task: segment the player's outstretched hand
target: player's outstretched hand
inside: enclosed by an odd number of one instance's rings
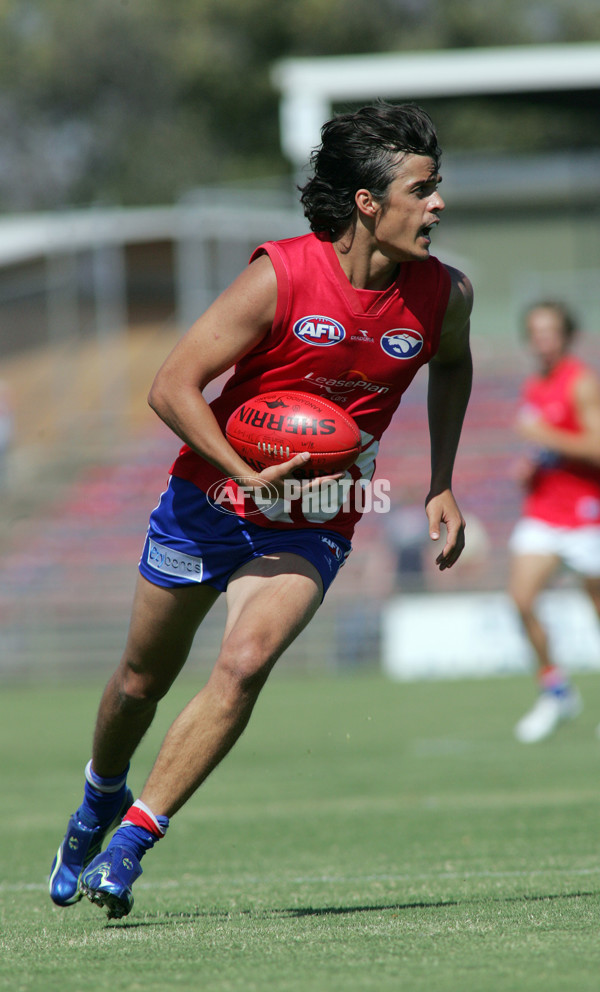
[[[436,563],[441,571],[451,567],[457,560],[465,547],[465,522],[450,489],[429,498],[426,503],[426,512],[429,522],[429,535],[432,540],[437,541],[441,535],[441,524],[445,525],[447,533],[445,546],[436,559]]]

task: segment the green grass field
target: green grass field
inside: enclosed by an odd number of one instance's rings
[[[600,829],[600,742],[594,732],[600,717],[600,676],[577,678],[585,700],[584,715],[545,744],[525,748],[512,740],[512,726],[534,695],[526,678],[447,683],[395,685],[379,677],[295,678],[276,674],[262,696],[250,726],[235,751],[173,821],[167,838],[146,857],[131,916],[114,922],[86,901],[65,910],[52,907],[45,881],[68,815],[78,803],[99,686],[71,688],[4,687],[0,699],[0,759],[2,768],[0,984],[16,992],[82,992],[86,990],[209,990],[213,992],[361,992],[409,989],[413,992],[596,992],[600,986]],[[134,761],[130,784],[138,792],[168,723],[195,688],[185,680],[169,696]]]

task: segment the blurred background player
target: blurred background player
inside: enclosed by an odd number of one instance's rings
[[[525,490],[523,511],[510,539],[511,561],[509,587],[537,661],[538,701],[514,728],[517,739],[525,743],[537,742],[552,734],[562,721],[576,717],[582,708],[579,693],[550,655],[547,633],[534,609],[536,599],[561,564],[577,572],[600,617],[600,381],[594,371],[570,352],[577,330],[575,319],[562,303],[549,301],[532,305],[525,314],[525,333],[538,370],[526,380],[515,429],[535,453],[518,463],[518,476]]]

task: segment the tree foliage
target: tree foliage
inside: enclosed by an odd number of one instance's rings
[[[0,0],[0,122],[5,138],[0,149],[0,207],[5,210],[34,209],[95,202],[128,203],[170,202],[189,188],[206,183],[258,179],[290,171],[279,149],[278,98],[270,79],[272,64],[280,58],[600,39],[600,9],[596,0],[542,0],[525,4],[518,0],[377,0],[168,0],[86,0]],[[590,93],[574,105],[563,96],[449,103],[444,105],[444,146],[452,148],[547,148],[558,139],[582,148],[596,143],[597,98]],[[515,126],[525,115],[526,129]]]

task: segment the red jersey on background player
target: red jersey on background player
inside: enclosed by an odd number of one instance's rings
[[[526,332],[539,371],[526,381],[516,426],[518,434],[538,452],[519,463],[519,478],[525,488],[523,516],[514,529],[509,545],[512,555],[509,589],[537,659],[537,675],[540,691],[536,704],[515,727],[516,737],[525,744],[541,740],[553,732],[561,722],[579,714],[582,704],[577,690],[550,657],[547,635],[534,610],[535,599],[562,563],[581,575],[582,582],[600,617],[600,382],[592,369],[568,353],[577,329],[573,318],[561,303],[545,302],[531,307],[526,316]]]
[[[128,914],[133,903],[132,884],[141,873],[140,858],[164,833],[170,820],[231,748],[247,724],[256,699],[278,657],[314,614],[348,551],[357,508],[335,510],[325,521],[293,512],[263,512],[225,513],[209,499],[210,480],[240,480],[285,497],[286,485],[307,462],[307,452],[258,472],[245,463],[223,435],[227,417],[241,401],[280,387],[326,395],[352,413],[365,440],[353,478],[371,478],[378,441],[417,368],[429,361],[429,414],[432,470],[426,508],[431,539],[439,540],[443,524],[447,534],[436,560],[441,571],[453,565],[464,547],[464,522],[451,490],[452,470],[472,381],[468,326],[473,294],[466,276],[430,257],[431,232],[445,206],[438,191],[440,151],[432,122],[417,106],[380,104],[327,121],[312,161],[314,172],[301,194],[313,234],[260,246],[248,267],[194,324],[160,369],[149,396],[152,407],[186,445],[174,465],[168,488],[153,514],[142,558],[126,651],[101,700],[83,801],[70,822],[51,869],[50,894],[57,905],[74,904],[83,893],[115,918]],[[227,617],[223,642],[209,680],[170,727],[139,800],[131,806],[125,783],[129,762],[162,697],[184,665],[196,630],[221,591],[227,594]],[[201,393],[208,383],[230,368],[234,371],[220,398],[209,405]],[[126,814],[105,852],[98,855],[107,831]]]

